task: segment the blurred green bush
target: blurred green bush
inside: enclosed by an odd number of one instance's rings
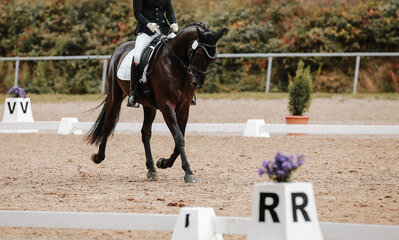
[[[204,22],[214,31],[222,27],[228,27],[229,31],[219,42],[219,53],[324,52],[395,52],[399,50],[399,0],[382,0],[348,1],[339,1],[332,4],[322,4],[326,1],[272,0],[222,0],[216,1],[174,0],[173,3],[180,28],[192,22]],[[131,1],[101,0],[14,1],[5,0],[0,7],[0,56],[56,56],[79,55],[110,55],[120,43],[134,39],[133,32],[136,26]],[[19,85],[32,93],[65,93],[76,94],[99,93],[100,89],[102,69],[102,61],[94,60],[80,61],[33,61],[21,62],[20,69]],[[267,59],[257,58],[242,59],[222,58],[211,64],[203,92],[227,92],[264,91],[266,75]],[[328,92],[352,92],[355,58],[302,58],[314,75],[313,87],[315,91]],[[358,92],[399,92],[399,58],[395,57],[385,58],[362,58]],[[273,65],[271,91],[286,91],[290,80],[295,74],[300,58],[273,58]],[[0,62],[0,92],[4,93],[13,85],[14,69],[14,62]]]

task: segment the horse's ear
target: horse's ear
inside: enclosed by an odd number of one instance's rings
[[[217,38],[218,41],[222,36],[223,36],[225,31],[227,31],[227,28],[222,28],[224,29],[221,29],[215,34]]]
[[[199,38],[199,42],[205,42],[205,35],[198,29],[200,28],[195,28],[197,29],[197,33]]]

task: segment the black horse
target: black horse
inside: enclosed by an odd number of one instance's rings
[[[150,147],[151,129],[156,114],[156,110],[159,109],[174,139],[175,145],[174,151],[168,159],[162,158],[157,161],[157,167],[163,169],[172,167],[176,159],[180,154],[182,162],[182,167],[185,172],[184,182],[197,182],[193,174],[186,156],[184,135],[189,114],[190,103],[193,98],[195,89],[199,89],[203,87],[207,69],[212,60],[216,57],[216,43],[224,34],[226,27],[215,33],[211,32],[207,27],[202,24],[195,23],[187,26],[181,30],[175,38],[169,40],[163,39],[155,50],[157,56],[149,62],[147,84],[140,84],[138,89],[139,103],[143,106],[144,114],[144,119],[141,131],[146,157],[146,165],[148,170],[147,177],[150,181],[158,179]],[[91,156],[92,160],[99,165],[104,159],[107,140],[117,124],[122,101],[130,92],[130,86],[128,81],[121,81],[117,76],[117,69],[123,59],[135,46],[135,42],[127,42],[119,46],[111,58],[107,73],[107,95],[102,104],[103,108],[94,125],[84,139],[90,144],[99,145],[98,153]],[[153,98],[149,99],[144,93],[144,89],[149,89]]]

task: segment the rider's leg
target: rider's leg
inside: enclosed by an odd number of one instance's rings
[[[134,57],[131,68],[131,82],[130,84],[131,92],[128,98],[128,101],[127,106],[132,107],[138,107],[137,103],[138,101],[138,97],[136,92],[138,83],[140,78],[141,78],[140,73],[139,65],[142,52],[147,45],[156,37],[156,35],[150,36],[144,33],[137,35],[134,53]]]
[[[136,93],[137,88],[137,84],[139,80],[140,76],[140,70],[139,68],[140,66],[134,63],[136,62],[132,61],[131,68],[131,75],[130,88],[131,92],[128,98],[127,106],[129,107],[133,107],[137,108],[140,106],[136,103],[138,102],[138,97]]]

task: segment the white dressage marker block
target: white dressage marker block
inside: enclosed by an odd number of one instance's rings
[[[3,118],[2,122],[34,122],[34,121],[31,108],[30,99],[31,98],[6,98],[5,101],[5,105]]]
[[[214,227],[213,220],[216,216],[213,208],[184,207],[180,211],[176,224],[173,231],[172,240],[188,240],[186,239],[195,240],[223,240],[223,237],[219,234],[214,234]]]
[[[247,120],[243,136],[246,137],[262,137],[269,138],[270,136],[268,132],[263,132],[261,128],[261,126],[264,126],[265,124],[264,120],[262,119],[249,119],[251,120]]]
[[[77,130],[76,128],[76,124],[79,122],[77,118],[62,118],[60,122],[58,130],[58,134],[68,135],[72,134],[79,135],[83,134],[83,131],[81,130]]]
[[[34,122],[33,116],[32,114],[30,98],[6,98],[5,100],[5,104],[3,118],[2,122],[11,122],[15,123],[24,122]],[[1,130],[0,132],[11,133],[31,133],[38,132],[38,130],[36,129],[15,129],[11,130]]]
[[[312,183],[294,183],[256,183],[254,189],[254,195],[251,222],[249,226],[249,231],[247,236],[247,240],[273,240],[321,240],[323,239],[318,221]]]

